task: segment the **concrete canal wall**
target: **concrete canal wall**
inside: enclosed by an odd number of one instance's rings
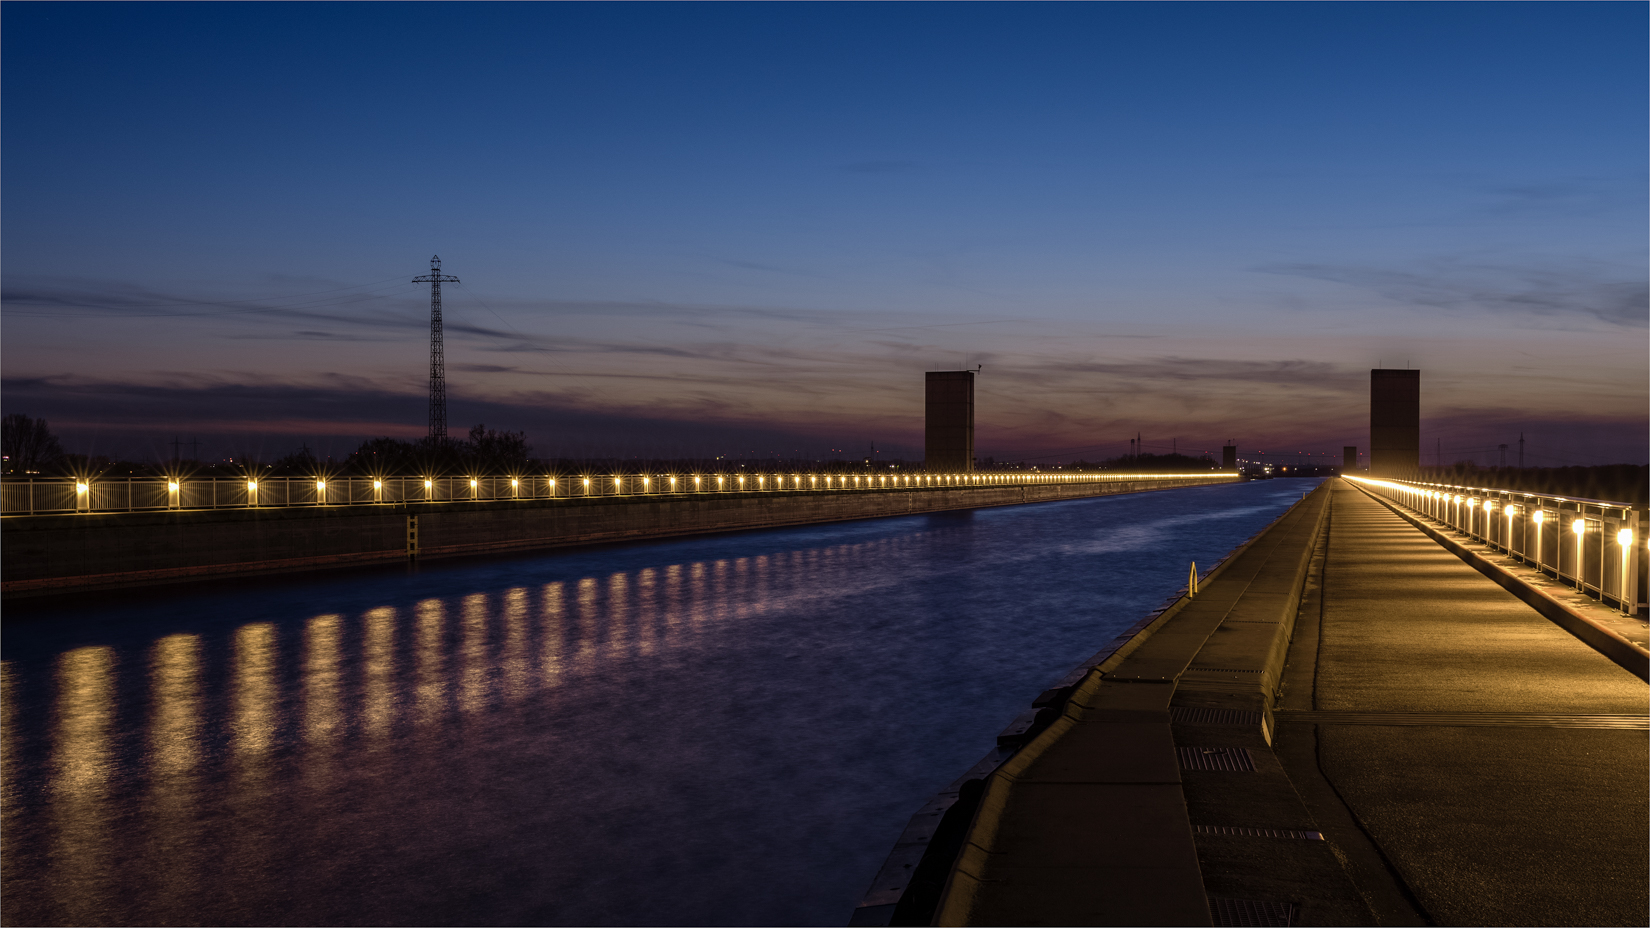
[[[1319,488],[1222,562],[1190,595],[1152,614],[1033,702],[1031,710],[998,736],[998,748],[914,818],[851,920],[850,925],[1151,924],[1637,924],[1646,908],[1644,822],[1646,805],[1644,647],[1633,662],[1576,622],[1533,608],[1513,576],[1491,576],[1466,551],[1343,479]]]
[[[247,509],[9,516],[0,521],[0,592],[7,600],[69,592],[122,588],[230,576],[301,571],[418,559],[449,557],[1020,504],[1230,482],[1231,474],[1202,477],[1107,482],[882,490],[737,492],[675,496],[666,495]]]

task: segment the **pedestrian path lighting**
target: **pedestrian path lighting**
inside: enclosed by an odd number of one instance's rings
[[[433,481],[429,479],[423,480],[423,485],[425,493],[425,500],[428,501],[433,498]]]
[[[1571,525],[1571,529],[1577,540],[1576,555],[1576,582],[1578,590],[1585,592],[1584,569],[1584,542],[1585,522],[1584,518],[1576,518]]]
[[[180,485],[178,481],[174,479],[168,481],[167,485],[168,491],[168,504],[169,508],[179,508],[180,502]]]
[[[511,480],[512,493],[512,497],[518,496],[519,479],[513,477]]]
[[[90,500],[89,485],[84,481],[76,481],[76,509],[82,511],[89,511],[90,507]]]
[[[326,503],[326,484],[324,480],[317,479],[316,483],[317,491],[317,505],[323,505]]]
[[[1543,526],[1545,519],[1544,510],[1538,509],[1532,514],[1531,519],[1536,528],[1535,561],[1538,572],[1542,567],[1543,548],[1542,539]]]
[[[1632,607],[1629,603],[1628,592],[1630,588],[1630,552],[1634,534],[1630,528],[1623,528],[1617,532],[1616,539],[1621,552],[1621,569],[1619,574],[1618,591],[1618,603],[1623,613],[1632,614]]]
[[[258,483],[254,480],[249,480],[247,484],[248,492],[248,500],[249,506],[257,506],[258,502],[257,496],[258,490]]]
[[[469,485],[471,492],[471,496],[472,500],[476,499],[478,494],[478,481],[473,478],[469,480]]]
[[[374,499],[375,502],[382,502],[382,479],[373,479]]]

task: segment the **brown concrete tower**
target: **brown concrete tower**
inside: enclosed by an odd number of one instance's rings
[[[1341,470],[1343,474],[1348,474],[1354,472],[1357,466],[1357,459],[1358,457],[1357,446],[1343,446],[1343,462]]]
[[[1419,468],[1419,370],[1371,369],[1371,386],[1369,463],[1371,476],[1402,478],[1415,477]]]
[[[974,371],[926,372],[925,434],[925,467],[932,472],[956,473],[973,471],[974,453]]]

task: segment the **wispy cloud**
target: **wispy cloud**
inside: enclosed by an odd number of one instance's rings
[[[1370,291],[1392,301],[1441,311],[1557,320],[1589,318],[1618,326],[1642,328],[1650,324],[1650,291],[1640,270],[1600,261],[1578,261],[1517,264],[1476,262],[1463,259],[1439,258],[1405,269],[1308,262],[1268,264],[1254,268],[1259,272],[1333,282]]]

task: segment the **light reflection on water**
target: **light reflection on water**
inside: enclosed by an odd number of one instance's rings
[[[1301,482],[1279,482],[743,534],[492,562],[280,582],[231,592],[198,591],[84,607],[9,626],[0,676],[0,801],[3,807],[7,923],[280,923],[841,924],[913,808],[979,756],[1030,697],[1175,587],[1191,558],[1207,564],[1300,497]]]

